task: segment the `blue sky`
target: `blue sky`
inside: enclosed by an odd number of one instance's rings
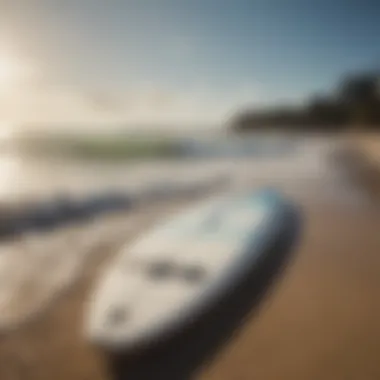
[[[78,122],[173,123],[211,123],[223,120],[240,107],[276,103],[283,101],[298,102],[306,96],[321,91],[329,91],[344,73],[380,65],[380,2],[364,0],[327,1],[323,0],[122,0],[34,0],[22,1],[2,0],[4,11],[0,38],[8,55],[15,55],[32,67],[34,73],[13,89],[12,111],[5,115],[7,120],[23,122]],[[33,108],[29,99],[33,96]]]

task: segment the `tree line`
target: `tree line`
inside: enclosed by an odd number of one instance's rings
[[[231,129],[235,132],[243,132],[272,129],[323,131],[343,131],[355,128],[369,130],[380,130],[380,71],[378,72],[366,72],[347,75],[328,95],[314,95],[307,101],[305,106],[299,107],[286,106],[272,107],[265,109],[250,109],[239,112],[232,120]]]

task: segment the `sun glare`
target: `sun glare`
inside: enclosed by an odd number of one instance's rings
[[[15,131],[14,127],[12,124],[3,122],[0,122],[0,141],[10,140],[14,137]]]
[[[3,54],[0,53],[0,90],[8,90],[20,80],[23,78],[26,73],[26,67],[19,60],[14,57]]]
[[[12,81],[12,80],[16,74],[16,68],[13,62],[10,60],[0,56],[0,84],[4,84],[4,82],[8,82]]]

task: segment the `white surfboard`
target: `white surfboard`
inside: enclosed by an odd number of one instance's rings
[[[104,347],[113,348],[133,349],[168,336],[185,327],[211,305],[219,300],[228,289],[247,275],[263,255],[267,253],[266,249],[271,241],[278,238],[291,208],[290,204],[274,191],[260,191],[236,196],[225,196],[206,201],[178,215],[159,225],[133,244],[129,245],[118,254],[100,279],[90,299],[85,322],[85,333],[90,341]]]

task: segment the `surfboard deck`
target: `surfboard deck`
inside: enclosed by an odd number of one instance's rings
[[[293,239],[299,225],[298,218],[298,209],[274,190],[264,190],[235,196],[223,196],[202,202],[160,224],[135,242],[122,249],[100,278],[90,298],[85,321],[85,335],[91,342],[113,351],[139,350],[170,338],[192,325],[220,303],[251,276],[260,276],[260,267],[268,255],[273,255],[273,249],[282,239],[287,244]]]

